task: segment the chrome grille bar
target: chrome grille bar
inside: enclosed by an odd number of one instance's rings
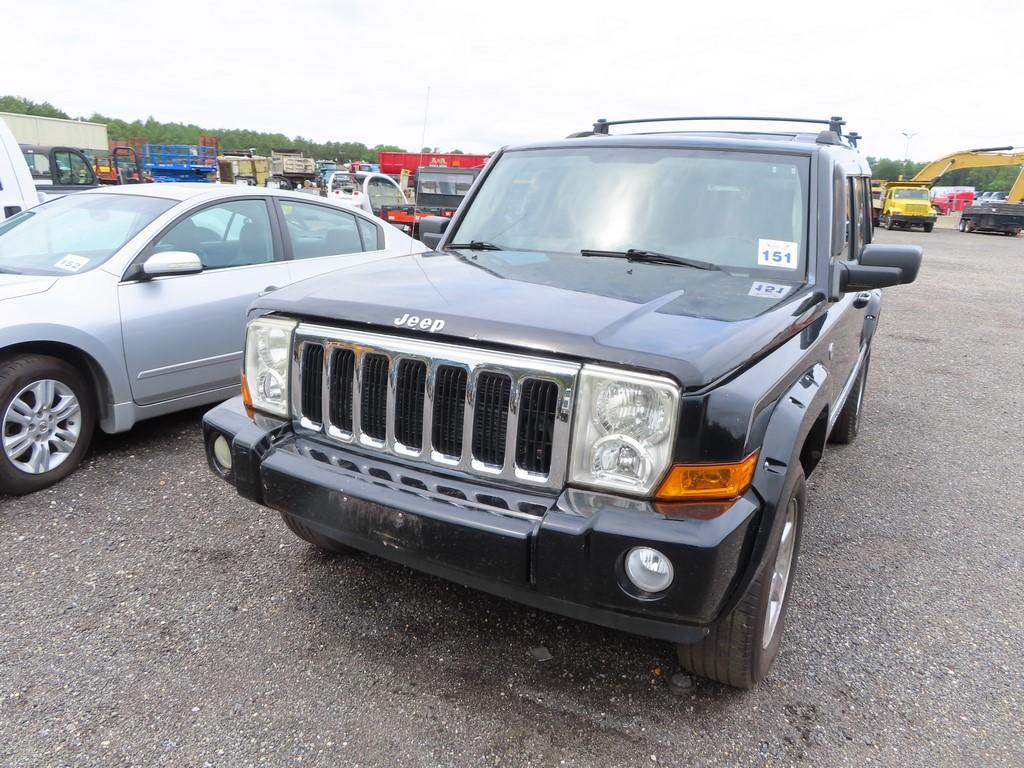
[[[536,488],[560,489],[564,483],[569,443],[570,418],[579,364],[438,342],[303,323],[296,329],[292,366],[292,406],[297,429],[321,433],[332,440],[460,474]],[[519,415],[524,382],[532,379],[549,382],[557,387],[550,465],[546,472],[533,471],[517,464]],[[493,455],[501,455],[492,449],[495,440],[502,440],[505,461],[499,466],[485,463],[474,456],[474,422],[482,374],[507,376],[511,383],[507,412],[495,414],[492,407],[488,423],[498,428],[504,416],[505,434],[484,435]],[[399,374],[404,360],[422,362],[426,371],[422,405],[422,432],[419,447],[404,445],[397,436]],[[363,402],[367,363],[377,359],[370,356],[384,356],[387,365],[386,432],[383,440],[374,439],[364,432]],[[438,400],[438,387],[449,395],[457,389],[456,376],[443,370],[448,368],[461,369],[466,375],[465,395],[458,402],[462,409],[461,426],[452,421],[437,425],[440,430],[461,428],[462,442],[460,456],[448,456],[439,451],[434,434],[435,418],[454,417],[456,410],[447,398]],[[321,393],[323,401],[318,414],[304,414],[302,396],[304,356],[310,347],[323,349]],[[351,387],[331,382],[343,356],[338,351],[351,352]],[[351,431],[334,422],[333,416],[351,405]],[[351,394],[351,404],[331,400],[339,392]]]

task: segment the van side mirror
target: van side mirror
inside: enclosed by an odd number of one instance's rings
[[[419,240],[432,249],[437,249],[443,234],[447,228],[451,220],[450,218],[439,216],[429,216],[422,219],[418,224],[419,230]]]
[[[923,255],[922,247],[910,245],[871,244],[864,247],[859,262],[837,262],[839,292],[844,293],[869,290],[913,282],[917,276]]]

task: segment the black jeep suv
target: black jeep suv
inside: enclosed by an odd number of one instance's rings
[[[506,148],[495,154],[453,219],[427,220],[421,235],[432,252],[366,262],[274,292],[253,304],[247,334],[242,395],[206,413],[204,427],[209,464],[244,496],[277,510],[294,534],[331,553],[354,548],[554,613],[674,642],[683,668],[733,686],[749,687],[765,676],[778,653],[806,509],[806,480],[829,442],[848,443],[857,433],[882,287],[914,281],[922,255],[917,247],[872,244],[869,168],[835,117],[820,133],[682,132],[612,135],[606,120],[565,140]]]

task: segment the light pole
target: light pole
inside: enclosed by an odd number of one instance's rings
[[[913,137],[917,135],[917,132],[902,132],[902,135],[906,138],[905,147],[905,153],[904,162],[906,163],[909,159],[909,146],[911,141]]]

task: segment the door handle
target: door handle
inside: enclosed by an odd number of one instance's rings
[[[277,286],[270,285],[266,287],[258,293],[258,297],[264,296],[274,291],[278,290]]]
[[[863,308],[867,306],[871,298],[871,292],[862,292],[857,294],[853,302],[853,306],[856,308]]]

